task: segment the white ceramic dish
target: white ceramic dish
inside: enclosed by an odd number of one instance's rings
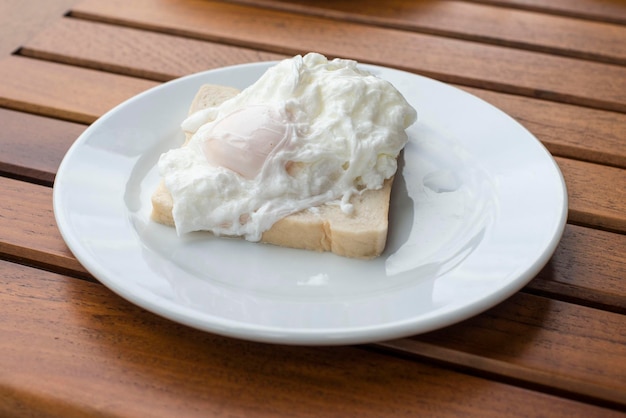
[[[179,126],[198,87],[205,82],[244,88],[254,82],[272,63],[257,63],[213,70],[174,80],[137,96],[116,107],[90,126],[69,150],[58,171],[54,187],[54,211],[62,236],[78,260],[103,284],[131,302],[174,321],[211,332],[244,339],[274,343],[316,345],[364,343],[428,332],[463,320],[500,303],[524,286],[546,264],[561,236],[567,216],[567,197],[563,178],[555,162],[538,140],[510,117],[485,102],[458,89],[421,76],[382,67],[361,66],[393,83],[418,111],[419,122],[408,130],[410,140],[402,158],[392,197],[388,246],[382,257],[371,261],[352,260],[336,256],[258,244],[197,233],[178,238],[173,229],[149,221],[150,196],[159,179],[154,167],[161,153],[181,143]]]

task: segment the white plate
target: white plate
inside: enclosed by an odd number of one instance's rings
[[[54,213],[63,238],[78,260],[103,284],[126,299],[150,311],[191,327],[238,338],[275,343],[321,345],[373,342],[427,332],[464,320],[501,302],[524,286],[545,265],[558,243],[566,221],[567,197],[564,182],[557,165],[539,141],[510,117],[480,99],[443,83],[405,72],[369,65],[361,66],[394,84],[418,111],[418,123],[408,130],[410,141],[405,150],[393,192],[388,247],[381,257],[371,261],[352,260],[337,256],[257,244],[198,232],[178,239],[173,229],[149,221],[150,195],[158,181],[155,165],[160,154],[181,142],[179,126],[198,87],[205,82],[243,88],[254,82],[272,63],[257,63],[219,69],[180,78],[145,92],[118,106],[91,125],[69,150],[58,171],[54,187]]]

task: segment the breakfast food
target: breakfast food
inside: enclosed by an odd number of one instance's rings
[[[370,258],[380,255],[386,243],[390,191],[397,166],[397,156],[408,140],[405,129],[416,120],[416,112],[391,84],[358,68],[356,62],[342,59],[328,60],[320,54],[312,53],[282,61],[267,71],[257,82],[240,92],[228,87],[208,85],[201,88],[191,106],[189,117],[181,124],[187,136],[185,145],[161,155],[158,166],[162,181],[152,198],[154,221],[174,226],[179,234],[203,230],[226,236],[240,236],[250,241],[260,241],[287,247],[333,252],[347,257]]]

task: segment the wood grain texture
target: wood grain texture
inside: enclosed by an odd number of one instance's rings
[[[0,138],[0,172],[6,173],[11,176],[51,186],[58,167],[64,155],[71,145],[85,129],[85,125],[77,124],[0,108],[0,122],[3,132]]]
[[[462,89],[483,99],[502,110],[514,118],[541,140],[551,153],[558,156],[566,157],[625,168],[626,162],[626,114],[599,110],[501,93],[480,89],[461,87]]]
[[[564,176],[568,192],[568,197],[570,201],[568,221],[575,223],[594,226],[624,233],[626,229],[626,182],[626,170],[622,169],[560,158],[555,158]]]
[[[140,0],[133,2],[88,0],[74,7],[71,15],[81,17],[239,45],[288,54],[316,51],[332,56],[337,56],[414,71],[448,82],[612,110],[626,112],[626,67],[612,65],[509,48],[346,22],[342,22],[284,12],[207,1],[189,0],[172,3],[166,0]]]
[[[4,80],[0,85],[0,106],[81,123],[90,123],[116,105],[129,98],[159,84],[152,81],[118,75],[16,56],[0,59],[0,79]]]
[[[5,291],[0,310],[0,368],[4,371],[0,376],[0,413],[43,413],[49,416],[129,416],[247,416],[389,416],[414,416],[419,413],[440,416],[457,416],[472,413],[486,417],[538,415],[552,412],[574,417],[619,416],[618,412],[483,379],[433,366],[349,347],[311,348],[256,344],[224,338],[186,328],[155,316],[125,302],[99,285],[0,261],[0,280]]]
[[[21,55],[60,62],[160,81],[166,81],[189,74],[214,68],[250,62],[276,60],[286,58],[284,55],[170,35],[68,18],[59,20],[41,32],[22,47]]]
[[[21,54],[134,76],[139,76],[163,81],[195,72],[217,67],[253,61],[279,59],[284,55],[267,53],[164,34],[74,19],[62,19],[23,46]],[[522,123],[544,143],[552,153],[561,156],[617,166],[626,168],[626,114],[599,110],[473,88],[464,87],[465,90],[484,99],[505,111]]]
[[[626,235],[613,233],[572,225],[567,225],[562,238],[553,256],[541,272],[526,287],[526,291],[533,291],[559,299],[563,299],[585,304],[626,315],[626,257]]]
[[[0,36],[0,57],[6,56],[19,49],[22,44],[33,36],[50,22],[55,20],[64,15],[77,0],[47,0],[44,2],[37,0],[3,0],[0,4],[0,28],[2,28],[2,36]]]
[[[358,7],[354,7],[354,2],[350,0],[292,0],[287,2],[279,0],[230,0],[234,3],[334,18],[347,21],[373,24],[408,30],[538,51],[617,64],[626,64],[626,27],[616,24],[584,20],[535,12],[460,1],[441,1],[419,2],[403,0],[386,1],[382,9],[379,1],[373,0],[360,1]]]
[[[57,270],[68,270],[83,275],[87,274],[85,269],[75,258],[67,247],[60,234],[54,216],[52,205],[52,188],[36,185],[21,181],[0,177],[0,190],[2,190],[4,204],[0,206],[0,253],[5,257],[22,260],[30,264],[44,265]]]
[[[469,0],[479,3],[491,4],[513,8],[517,8],[561,15],[578,17],[584,19],[596,19],[596,20],[626,24],[626,6],[622,0],[553,0],[549,1],[539,0]]]
[[[525,382],[529,386],[543,387],[577,396],[593,398],[621,408],[626,408],[624,357],[626,353],[626,322],[621,315],[524,294],[518,294],[481,315],[444,329],[412,338],[417,344],[404,340],[381,343],[383,347],[400,349],[415,355],[428,357],[440,362],[463,364],[471,368],[489,374],[497,371],[514,381]]]

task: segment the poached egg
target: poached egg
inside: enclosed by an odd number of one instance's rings
[[[166,152],[159,160],[158,168],[173,199],[173,216],[178,234],[207,229],[217,235],[242,236],[251,241],[260,241],[262,233],[283,217],[324,204],[339,203],[344,212],[351,213],[350,198],[353,194],[382,187],[384,180],[394,175],[397,169],[397,156],[408,140],[405,129],[416,121],[416,112],[390,83],[360,69],[355,61],[340,59],[329,60],[316,52],[284,60],[267,70],[258,81],[222,104],[195,112],[182,123],[182,129],[193,135],[186,146]]]

